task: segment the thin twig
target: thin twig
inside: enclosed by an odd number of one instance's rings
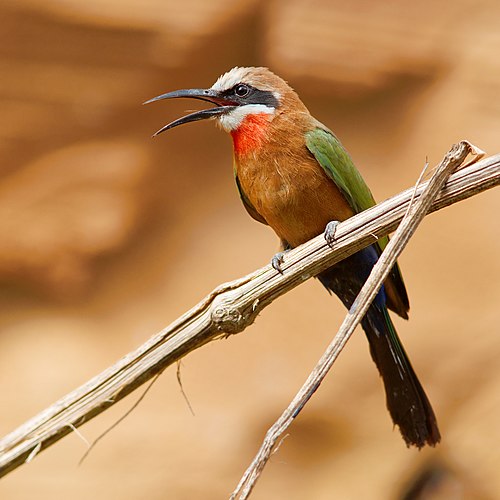
[[[299,284],[394,230],[403,217],[413,193],[413,187],[370,209],[339,224],[336,230],[336,248],[332,250],[321,235],[286,254],[282,267],[284,275],[279,274],[269,265],[241,279],[219,286],[192,309],[106,370],[64,397],[0,440],[0,477],[18,467],[72,431],[69,424],[77,428],[110,407],[188,353],[218,338],[243,331],[267,305]],[[446,186],[434,202],[430,210],[437,210],[500,184],[500,155],[496,155],[457,172],[451,176]],[[418,188],[416,198],[420,196],[426,183]]]
[[[72,424],[68,424],[68,425],[75,434],[86,446],[89,450],[90,449],[92,445],[91,444],[79,430]]]
[[[181,393],[193,417],[195,414],[191,404],[184,390],[184,388],[182,382],[181,373],[181,369],[182,361],[178,359],[177,364],[176,376],[180,389]]]
[[[459,167],[470,153],[475,151],[474,147],[464,141],[452,148],[436,169],[420,197],[415,202],[415,194],[418,186],[427,168],[426,164],[419,178],[405,215],[401,223],[380,257],[358,295],[334,338],[304,384],[286,409],[268,431],[261,447],[231,496],[232,500],[236,499],[243,500],[248,498],[275,448],[277,442],[319,387],[347,342],[364,316],[402,251],[420,223],[427,213],[432,203],[453,171]]]
[[[88,448],[82,456],[78,463],[79,467],[83,463],[90,453],[98,443],[100,441],[109,433],[115,428],[133,412],[143,400],[146,396],[161,374],[161,371],[150,381],[146,388],[134,404],[120,417],[110,426],[96,438],[94,440],[88,447]]]

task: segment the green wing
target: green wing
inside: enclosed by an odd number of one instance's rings
[[[353,210],[358,213],[371,207],[376,204],[371,192],[355,166],[349,154],[342,145],[335,135],[329,131],[319,128],[317,128],[306,133],[306,143],[307,147],[327,174],[335,183],[342,192]]]
[[[351,207],[357,214],[375,205],[376,203],[370,190],[359,172],[356,168],[349,154],[335,135],[331,131],[318,127],[306,133],[306,145],[326,173],[334,182],[343,194]],[[402,316],[406,318],[409,307],[409,302],[406,290],[399,267],[396,263],[391,272],[390,276],[399,300],[389,297],[388,303],[389,307]],[[380,254],[390,240],[387,236],[379,239],[374,246]]]

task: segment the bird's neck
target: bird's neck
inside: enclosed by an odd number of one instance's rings
[[[235,155],[239,157],[253,153],[260,149],[264,143],[269,133],[269,128],[271,121],[271,115],[266,113],[259,113],[246,116],[237,129],[230,132],[233,140],[233,144]]]

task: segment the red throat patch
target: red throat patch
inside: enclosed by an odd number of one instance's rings
[[[265,137],[268,124],[270,119],[270,115],[266,113],[250,114],[245,118],[237,129],[232,131],[231,135],[233,139],[234,151],[237,156],[245,155],[259,148]]]

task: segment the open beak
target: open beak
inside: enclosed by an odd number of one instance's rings
[[[214,108],[206,109],[189,114],[166,125],[156,132],[153,136],[154,137],[165,131],[183,124],[205,119],[213,118],[227,113],[233,110],[237,107],[237,103],[231,101],[221,96],[220,93],[211,89],[184,89],[163,94],[153,98],[143,103],[146,104],[164,99],[181,98],[191,98],[206,101],[216,105]]]

